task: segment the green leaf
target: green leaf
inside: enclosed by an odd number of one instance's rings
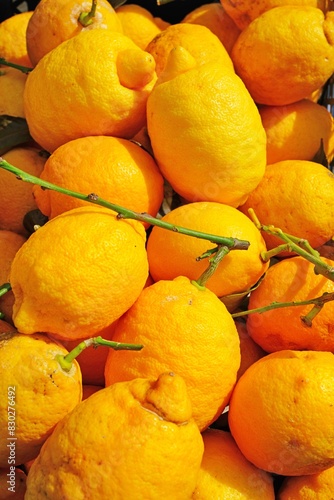
[[[7,115],[0,115],[0,155],[5,153],[14,147],[18,146],[33,140],[29,132],[28,126],[26,120],[20,117],[15,117]]]
[[[220,297],[219,298],[225,305],[229,312],[232,314],[239,308],[244,309],[248,308],[243,306],[247,301],[248,297],[252,291],[256,289],[264,278],[265,274],[264,274],[255,285],[254,285],[249,289],[243,292],[237,293],[232,294]]]

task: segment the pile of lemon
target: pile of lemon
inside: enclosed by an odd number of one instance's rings
[[[331,499],[334,491],[334,176],[329,167],[334,156],[333,116],[319,101],[334,70],[334,16],[330,1],[220,1],[198,7],[174,25],[131,3],[113,8],[109,1],[41,0],[34,11],[18,14],[0,23],[0,150],[0,312],[0,499],[171,499]],[[29,140],[4,149],[5,126],[22,118],[29,132]],[[27,223],[27,213],[39,214],[41,222]]]

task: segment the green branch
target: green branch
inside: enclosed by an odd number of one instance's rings
[[[103,199],[93,193],[87,195],[64,188],[43,180],[38,177],[29,174],[12,165],[0,157],[0,168],[13,173],[19,180],[38,185],[45,189],[49,189],[94,204],[110,209],[117,213],[119,219],[132,219],[160,227],[164,229],[180,233],[186,235],[202,239],[207,240],[215,244],[225,246],[230,250],[234,249],[247,250],[250,244],[248,241],[235,238],[220,236],[193,230],[171,224],[145,213],[138,213]]]
[[[5,283],[0,286],[0,297],[4,296],[7,292],[9,292],[12,288],[10,284],[11,283]],[[5,314],[2,312],[0,312],[0,319],[4,319],[5,318]]]
[[[99,346],[106,346],[111,348],[115,350],[131,350],[138,351],[142,349],[144,345],[136,344],[132,344],[116,342],[103,339],[100,335],[83,341],[81,342],[73,349],[66,355],[56,355],[56,358],[60,365],[62,369],[66,371],[70,371],[74,360],[79,356],[82,351],[91,346],[95,348]]]
[[[274,302],[265,306],[259,308],[251,309],[246,310],[231,314],[233,318],[245,316],[252,314],[257,313],[261,314],[274,309],[289,307],[301,306],[310,305],[315,305],[311,310],[306,316],[302,316],[301,319],[307,326],[312,327],[312,321],[315,317],[321,310],[325,303],[334,300],[334,292],[324,292],[321,296],[315,298],[302,301],[280,302]]]
[[[204,287],[209,279],[215,272],[219,264],[222,260],[230,251],[228,247],[219,245],[217,251],[213,256],[209,258],[209,265],[202,274],[196,281],[192,281],[192,283],[200,287]],[[209,250],[196,259],[201,260],[202,258],[206,257],[212,253]]]
[[[10,283],[5,283],[0,286],[0,297],[1,297],[11,290],[11,286]]]
[[[11,67],[16,69],[26,74],[30,73],[33,69],[34,68],[31,68],[13,63],[10,62],[5,59],[0,57],[0,65]]]
[[[293,252],[311,262],[315,266],[314,269],[315,274],[320,274],[332,281],[334,281],[334,267],[327,264],[320,256],[319,252],[313,249],[307,240],[296,237],[283,232],[282,230],[271,225],[264,225],[260,223],[253,209],[249,209],[249,213],[251,218],[258,229],[270,235],[278,237],[286,243],[281,245],[261,254],[262,258],[265,262],[284,251]]]

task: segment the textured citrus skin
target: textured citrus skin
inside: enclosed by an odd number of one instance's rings
[[[330,162],[333,156],[332,136],[333,138],[333,117],[325,107],[308,99],[305,99],[288,105],[282,106],[261,106],[259,110],[264,128],[267,136],[267,163],[269,164],[284,160],[291,160],[295,159],[312,161],[321,146],[321,140],[325,154]]]
[[[243,214],[235,208],[220,203],[210,202],[199,202],[183,205],[171,211],[162,218],[165,222],[195,230],[248,241],[250,244],[248,250],[233,250],[225,256],[212,276],[206,283],[207,287],[220,297],[230,294],[247,290],[258,281],[268,267],[268,263],[263,262],[260,255],[266,248],[262,235],[253,223]],[[205,271],[209,264],[207,259],[197,261],[196,259],[209,249],[216,246],[207,241],[160,228],[155,226],[149,236],[147,248],[151,277],[156,281],[160,279],[172,279],[180,275],[196,280]]]
[[[31,10],[27,12],[22,12],[12,16],[4,20],[0,23],[0,56],[10,62],[24,66],[31,67],[32,65],[27,53],[26,40],[26,31],[28,23],[33,13]]]
[[[75,36],[81,32],[94,29],[108,29],[118,32],[122,32],[122,26],[115,11],[109,2],[105,0],[98,0],[96,6],[96,12],[92,23],[86,27],[82,26],[78,19],[82,12],[88,13],[92,7],[92,3],[88,0],[41,0],[36,6],[27,27],[26,34],[26,44],[28,53],[34,67],[43,56],[63,42]]]
[[[330,0],[258,0],[255,2],[252,0],[220,0],[227,13],[235,23],[241,30],[245,29],[254,19],[258,17],[264,12],[273,8],[284,5],[309,6],[320,9],[324,12],[328,11],[330,7]]]
[[[27,75],[14,68],[8,67],[0,67],[0,115],[6,115],[23,118],[25,117],[24,104],[24,94],[25,84],[27,80]]]
[[[65,355],[69,352],[62,346],[45,335],[40,334],[24,335],[15,332],[0,334],[0,366],[2,375],[0,385],[1,396],[0,407],[0,466],[5,468],[8,464],[8,430],[8,406],[14,410],[10,413],[16,417],[10,421],[15,422],[15,451],[11,458],[15,459],[15,464],[19,465],[36,457],[45,441],[53,431],[56,424],[81,401],[82,395],[81,371],[75,360],[69,372],[63,370],[56,358],[57,355]]]
[[[218,417],[227,403],[236,380],[236,376],[240,363],[240,354],[239,339],[233,319],[222,302],[208,289],[200,289],[184,277],[179,277],[172,281],[160,281],[144,289],[133,306],[116,323],[113,341],[141,343],[146,347],[138,354],[126,352],[127,356],[122,355],[122,351],[109,351],[105,371],[106,385],[139,377],[154,377],[161,372],[170,370],[181,375],[185,380],[192,405],[194,418],[201,431]]]
[[[265,351],[270,352],[286,349],[303,349],[333,351],[334,347],[333,333],[334,329],[334,301],[328,301],[312,321],[312,327],[308,326],[300,319],[312,310],[312,305],[286,307],[248,315],[247,324],[248,333]],[[269,268],[263,280],[258,287],[251,293],[248,306],[249,310],[266,306],[274,302],[297,302],[316,298],[327,292],[334,293],[334,282],[321,275],[317,275],[314,271],[314,265],[302,257],[296,256],[278,262]],[[322,258],[330,266],[334,266],[334,261]]]
[[[199,65],[191,54],[181,47],[176,47],[170,54],[168,65],[149,96],[147,103],[147,126],[155,158],[163,174],[177,193],[189,201],[215,201],[236,207],[245,202],[248,195],[258,184],[264,173],[266,162],[266,137],[258,110],[243,83],[235,73],[217,61]]]
[[[93,191],[100,197],[137,212],[145,212],[155,217],[163,201],[163,178],[152,156],[140,147],[129,140],[104,136],[89,136],[70,141],[59,147],[48,159],[40,176],[43,179],[59,186],[83,193],[89,193]],[[67,210],[89,204],[81,200],[49,190],[44,190],[38,186],[34,186],[33,192],[39,209],[50,218],[54,217]]]
[[[328,500],[333,496],[334,486],[334,466],[333,466],[319,473],[305,476],[293,477],[285,478],[279,490],[277,498],[279,500]]]
[[[320,9],[307,6],[297,6],[285,5],[266,11],[242,31],[233,47],[231,54],[236,73],[241,77],[253,98],[258,104],[277,105],[283,105],[292,103],[307,97],[314,91],[323,85],[332,74],[334,69],[334,12],[323,13]]]
[[[91,206],[70,210],[51,220],[31,235],[27,241],[16,254],[11,267],[10,280],[15,299],[13,310],[13,320],[16,327],[23,333],[30,334],[40,330],[67,339],[75,339],[92,336],[110,324],[127,310],[137,298],[145,284],[148,273],[148,266],[145,245],[146,236],[142,224],[135,221],[118,220],[113,212],[107,209]]]
[[[23,223],[24,217],[28,212],[37,208],[36,202],[33,195],[33,186],[25,182],[21,182],[11,173],[3,169],[0,172],[0,229],[3,229],[16,232],[25,236],[29,234]],[[34,176],[39,177],[46,162],[46,158],[37,147],[18,146],[3,154],[2,158],[16,167]]]
[[[334,355],[329,352],[283,350],[269,354],[250,366],[236,384],[229,404],[229,424],[232,435],[241,451],[249,461],[264,470],[287,476],[298,476],[318,473],[334,465],[334,439],[333,435],[334,401],[333,379],[334,375]],[[318,422],[321,414],[321,426]]]
[[[249,334],[246,323],[237,319],[235,322],[239,336],[240,342],[241,361],[237,376],[238,380],[251,364],[253,363],[267,354],[260,346],[259,344],[255,342]]]
[[[74,500],[96,498],[97,491],[100,498],[111,498],[118,500],[133,498],[140,500],[164,498],[170,500],[190,498],[195,487],[203,453],[203,439],[191,415],[191,408],[184,381],[177,375],[167,373],[161,375],[157,380],[137,379],[130,382],[118,383],[97,392],[84,401],[65,419],[57,427],[31,468],[28,476],[26,500],[70,498]]]
[[[0,284],[8,283],[11,265],[16,254],[20,247],[25,243],[26,239],[23,235],[18,234],[12,231],[0,230],[0,259],[1,263],[0,270]],[[4,295],[0,297],[0,311],[5,315],[4,320],[11,323],[12,321],[12,311],[14,299],[13,291],[9,290]]]
[[[182,47],[187,50],[199,65],[209,62],[217,61],[224,67],[233,71],[233,65],[230,57],[225,47],[216,35],[206,26],[188,23],[180,23],[170,25],[159,34],[154,37],[151,42],[147,45],[146,50],[154,57],[156,64],[156,72],[159,77],[166,67],[170,52],[177,47]]]
[[[231,18],[226,13],[224,9],[220,3],[207,3],[196,8],[190,12],[183,18],[182,23],[196,24],[205,26],[217,36],[226,49],[229,54],[236,40],[240,33],[239,29]]]
[[[149,10],[139,5],[131,4],[124,4],[116,9],[117,15],[121,22],[124,34],[133,40],[141,49],[145,50],[147,46],[155,36],[159,34],[162,30],[156,22],[154,17]]]
[[[242,212],[247,214],[250,207],[254,210],[261,224],[274,226],[291,235],[308,240],[311,246],[316,248],[330,240],[334,234],[334,201],[333,197],[334,177],[330,170],[317,163],[303,160],[285,160],[267,166],[263,179],[250,195],[244,205],[239,208]],[[268,249],[283,243],[278,237],[262,233]]]
[[[146,104],[147,98],[156,80],[154,59],[151,55],[141,49],[128,37],[120,33],[103,29],[83,31],[74,37],[64,42],[43,57],[30,74],[25,87],[24,102],[26,117],[31,135],[43,148],[51,152],[69,140],[89,135],[108,135],[126,138],[130,138],[146,124]]]
[[[199,477],[196,488],[193,494],[193,499],[210,500],[219,498],[224,499],[239,500],[248,498],[254,500],[275,500],[273,481],[272,477],[267,473],[257,468],[252,464],[242,455],[230,433],[216,429],[208,429],[202,433],[204,445],[204,452]]]

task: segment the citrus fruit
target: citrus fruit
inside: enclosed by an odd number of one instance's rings
[[[11,173],[1,168],[0,173],[0,229],[16,232],[25,236],[29,234],[24,224],[24,217],[28,212],[37,208],[33,193],[33,188],[31,184],[20,181]],[[18,146],[3,154],[1,157],[9,163],[31,175],[39,177],[46,161],[46,156],[36,147]]]
[[[83,384],[83,395],[82,400],[84,400],[86,399],[100,390],[104,388],[103,386],[85,384],[84,386]]]
[[[24,92],[27,75],[11,67],[0,67],[0,115],[6,115],[23,118],[25,117],[24,104]]]
[[[89,135],[108,135],[126,138],[130,138],[146,124],[146,104],[147,98],[156,80],[154,60],[152,56],[138,47],[131,39],[121,33],[103,29],[83,31],[74,37],[62,43],[42,58],[39,63],[29,75],[24,94],[24,102],[26,117],[31,135],[47,151],[52,152],[61,145],[73,139]]]
[[[226,49],[229,54],[236,40],[240,33],[240,30],[231,18],[227,14],[221,3],[217,2],[207,3],[192,10],[183,18],[182,22],[185,23],[203,25],[210,29],[219,39]]]
[[[156,377],[159,372],[172,371],[182,376],[186,383],[193,410],[193,416],[201,431],[214,421],[223,410],[227,403],[236,380],[236,376],[240,363],[239,339],[233,319],[222,302],[207,288],[199,288],[186,277],[181,276],[171,281],[161,280],[144,289],[134,304],[116,323],[112,341],[121,342],[138,343],[145,346],[141,352],[134,355],[128,352],[124,357],[120,351],[109,351],[105,367],[105,380],[107,385],[140,377]]]
[[[34,458],[38,455],[43,444],[53,431],[57,423],[81,401],[82,395],[81,371],[75,361],[70,370],[65,372],[61,367],[57,359],[57,355],[63,356],[67,354],[67,350],[55,341],[42,334],[26,335],[14,332],[0,333],[0,348],[1,352],[0,365],[2,373],[0,387],[1,396],[0,401],[0,467],[7,467],[9,459],[13,459],[12,465],[19,465]]]
[[[0,259],[1,263],[0,270],[0,285],[8,283],[11,265],[16,254],[20,247],[25,243],[26,239],[25,237],[12,231],[0,230]],[[14,299],[14,296],[11,290],[10,290],[0,297],[0,312],[4,314],[4,319],[8,322],[12,323],[12,311]]]
[[[207,27],[199,24],[183,23],[177,23],[169,26],[153,38],[151,42],[147,45],[146,50],[153,56],[156,63],[156,72],[158,76],[162,73],[166,66],[170,52],[177,47],[181,47],[187,50],[191,56],[195,59],[198,65],[211,61],[217,61],[224,67],[233,71],[233,65],[230,56],[222,43],[216,35]]]
[[[158,27],[162,31],[164,30],[172,24],[168,21],[160,17],[156,17],[155,15],[154,20],[155,22]]]
[[[329,162],[333,156],[332,140],[333,132],[333,117],[325,107],[308,99],[305,99],[300,101],[283,106],[261,106],[259,110],[264,128],[267,136],[267,163],[270,164],[285,160],[313,160],[322,146]]]
[[[47,332],[63,339],[78,339],[90,337],[109,325],[125,312],[137,298],[145,284],[148,273],[148,266],[145,245],[146,236],[142,224],[136,221],[118,220],[115,213],[105,208],[91,206],[70,210],[49,221],[29,237],[27,241],[16,254],[11,266],[10,281],[15,299],[13,307],[13,322],[21,333],[31,334],[37,331]]]
[[[130,4],[125,3],[117,8],[116,12],[121,22],[123,33],[134,41],[141,49],[145,50],[147,46],[155,36],[161,33],[162,29],[158,26],[152,13],[147,9],[139,5],[128,3]]]
[[[334,12],[324,13],[316,7],[285,5],[266,11],[241,32],[232,49],[231,56],[236,73],[240,76],[256,103],[271,105],[285,105],[301,100],[326,83],[334,70]]]
[[[0,57],[3,58],[12,63],[28,67],[32,66],[31,62],[27,53],[26,38],[26,32],[28,23],[33,13],[31,10],[27,12],[22,12],[12,16],[4,20],[0,23]]]
[[[267,355],[251,365],[241,377],[235,386],[229,405],[229,424],[230,430],[240,450],[248,460],[261,469],[285,476],[298,476],[318,473],[334,465],[333,441],[334,391],[333,383],[334,371],[334,354],[329,352],[283,350]],[[318,421],[321,414],[321,423]]]
[[[127,382],[114,384],[93,394],[74,409],[72,413],[61,421],[33,464],[28,475],[26,500],[41,498],[57,499],[62,498],[94,498],[97,490],[100,498],[112,498],[116,500],[131,498],[142,500],[149,498],[161,498],[173,500],[190,498],[195,487],[203,453],[203,439],[191,415],[191,407],[184,381],[177,374],[163,373],[156,380],[138,379]]]
[[[36,6],[27,27],[26,34],[26,45],[29,56],[34,66],[37,64],[42,57],[63,42],[75,36],[85,30],[100,29],[108,29],[122,33],[122,26],[111,4],[105,0],[98,0],[96,3],[96,10],[90,24],[86,26],[80,23],[79,16],[83,13],[89,13],[92,6],[91,0],[40,0]]]
[[[39,178],[60,186],[88,195],[92,190],[102,198],[119,205],[138,212],[145,212],[156,217],[163,199],[163,178],[152,156],[139,146],[129,140],[105,136],[88,136],[70,141],[56,149],[47,161]],[[51,218],[56,216],[65,211],[89,203],[70,196],[35,186],[34,191],[35,200],[42,213]]]
[[[147,127],[154,155],[163,175],[177,193],[189,201],[215,201],[236,207],[244,202],[263,177],[266,163],[266,136],[257,107],[240,78],[218,61],[204,64],[197,64],[195,59],[184,47],[176,47],[170,54],[168,65],[149,96],[147,103]]]
[[[312,321],[311,327],[301,319],[312,310],[313,305],[291,305],[287,307],[274,309],[261,313],[253,313],[248,315],[247,328],[249,334],[265,351],[270,352],[286,349],[317,350],[334,351],[334,341],[332,333],[334,326],[333,320],[334,302],[329,300]],[[298,256],[280,260],[269,268],[264,278],[256,289],[251,292],[248,306],[249,310],[265,307],[272,303],[290,303],[311,300],[324,294],[334,292],[334,283],[325,276],[314,273],[314,265],[302,257]],[[327,259],[323,259],[329,266],[333,266],[334,262]]]
[[[239,28],[243,30],[255,19],[261,15],[264,12],[273,8],[284,5],[309,6],[321,9],[323,12],[327,12],[330,7],[330,1],[326,0],[260,0],[256,2],[252,0],[238,0],[237,2],[229,0],[220,0],[220,1],[227,13]]]
[[[244,321],[236,320],[235,323],[238,333],[240,341],[241,363],[237,375],[238,380],[241,376],[247,369],[250,366],[256,361],[261,358],[267,354],[260,346],[259,344],[255,342],[249,334],[246,323]]]
[[[16,332],[16,330],[14,326],[10,323],[2,319],[0,319],[0,331],[1,333],[10,332]]]
[[[324,85],[321,86],[321,87],[316,90],[312,92],[311,93],[307,98],[314,102],[319,102],[319,101],[321,98],[322,94],[324,90]]]
[[[334,466],[333,466],[319,473],[305,476],[289,477],[285,478],[278,492],[277,497],[278,500],[328,500],[333,497],[334,485]]]
[[[207,287],[220,297],[234,293],[247,290],[258,281],[268,267],[268,263],[263,262],[260,255],[266,248],[263,238],[253,222],[237,209],[221,203],[211,202],[194,202],[177,207],[162,217],[162,220],[173,225],[227,237],[236,238],[248,241],[250,244],[247,250],[231,250],[223,259],[213,274],[206,283]],[[148,238],[147,251],[151,276],[156,282],[160,279],[172,279],[180,275],[184,275],[191,279],[197,280],[209,265],[208,259],[195,260],[215,245],[205,240],[180,234],[176,231],[170,231],[154,226]]]
[[[24,471],[26,474],[27,476],[29,472],[32,465],[35,460],[36,459],[32,459],[32,460],[26,462],[21,466]]]
[[[249,196],[245,204],[239,208],[246,215],[251,207],[262,225],[272,225],[291,235],[307,240],[314,249],[331,239],[334,234],[334,201],[333,197],[334,175],[330,170],[317,163],[304,160],[285,160],[267,166],[264,176],[259,184]],[[268,249],[283,243],[277,236],[262,233]]]
[[[19,468],[11,465],[7,467],[0,470],[0,498],[3,500],[10,500],[14,499],[13,494],[15,495],[15,500],[24,500],[24,496],[26,491],[26,474]]]
[[[204,452],[198,482],[192,497],[194,499],[208,500],[217,499],[226,499],[237,500],[241,499],[264,500],[274,500],[275,496],[274,494],[273,479],[269,474],[257,468],[244,457],[238,448],[234,440],[229,432],[209,428],[203,432]]]

